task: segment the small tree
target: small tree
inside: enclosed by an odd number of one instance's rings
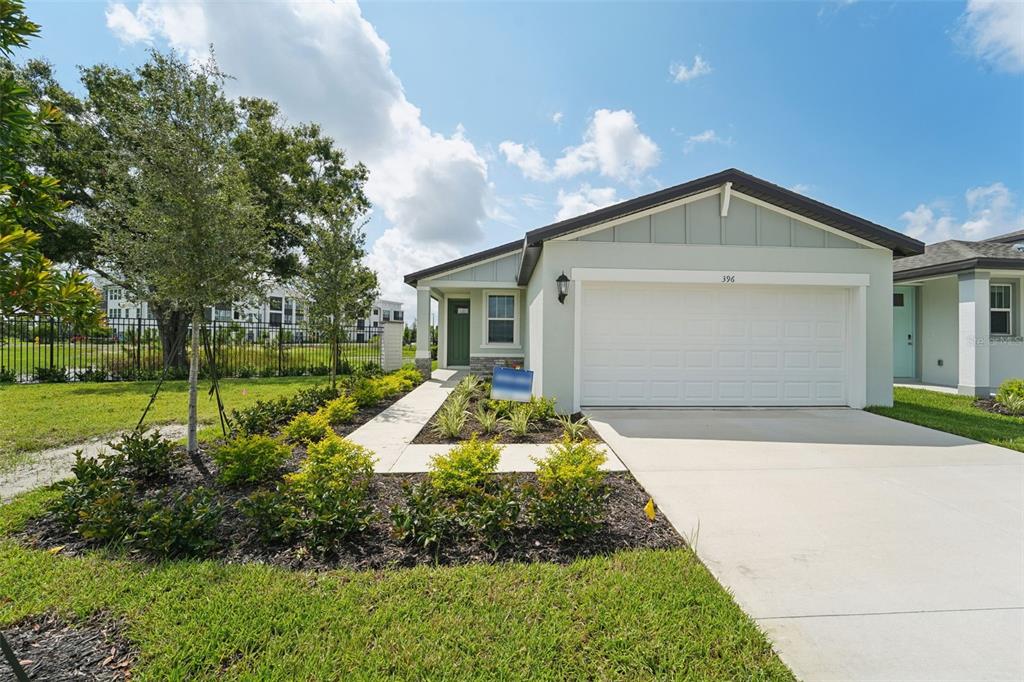
[[[365,234],[358,220],[368,205],[362,195],[360,183],[358,195],[333,205],[314,219],[312,229],[304,247],[307,262],[300,280],[300,288],[309,304],[309,319],[313,326],[326,332],[331,345],[331,360],[330,374],[332,387],[336,386],[339,341],[343,338],[343,324],[360,316],[368,310],[377,294],[378,282],[376,274],[360,262],[365,255]]]
[[[230,145],[238,114],[234,104],[223,95],[223,76],[213,62],[192,66],[171,55],[153,53],[150,61],[139,69],[137,106],[126,106],[113,124],[128,140],[110,160],[109,171],[131,185],[131,191],[113,196],[131,196],[129,205],[97,207],[99,219],[106,208],[125,221],[100,232],[100,257],[129,282],[130,290],[148,292],[149,301],[178,312],[191,321],[191,349],[189,360],[188,452],[200,470],[197,442],[197,388],[204,309],[221,302],[245,299],[258,294],[271,262],[261,213],[252,202],[243,168]]]
[[[21,0],[0,0],[0,315],[23,313],[59,316],[71,320],[81,327],[95,327],[102,319],[97,291],[80,272],[60,272],[39,249],[40,232],[59,220],[59,215],[70,206],[60,198],[59,180],[33,171],[30,163],[46,129],[59,123],[61,113],[46,101],[33,104],[31,93],[18,83],[9,60],[14,48],[25,47],[28,39],[38,34],[39,28],[25,16]]]

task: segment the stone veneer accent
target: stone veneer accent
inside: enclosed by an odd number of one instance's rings
[[[494,367],[510,367],[517,366],[521,368],[525,365],[523,356],[513,357],[470,357],[470,372],[481,375],[490,375],[493,371]]]
[[[432,371],[432,362],[430,358],[415,358],[415,366],[426,379],[430,378]]]

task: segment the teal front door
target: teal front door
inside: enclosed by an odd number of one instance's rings
[[[449,299],[447,306],[447,366],[468,366],[470,362],[469,352],[470,342],[470,303],[468,299]]]
[[[912,287],[894,287],[893,300],[893,353],[894,377],[901,378],[914,378],[916,374],[916,348],[917,340],[916,329],[915,300],[916,290]]]

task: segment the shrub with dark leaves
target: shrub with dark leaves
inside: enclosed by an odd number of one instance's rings
[[[128,539],[130,544],[157,558],[170,558],[206,555],[216,545],[215,532],[223,511],[208,489],[200,487],[190,492],[180,494],[171,500],[157,499],[146,500],[139,508],[132,532]]]
[[[302,513],[286,486],[280,486],[275,490],[262,490],[255,492],[237,503],[237,508],[256,532],[261,541],[269,545],[292,543],[301,531]]]
[[[109,446],[117,455],[110,455],[121,459],[120,467],[124,474],[143,482],[150,482],[165,478],[174,464],[179,459],[175,454],[173,444],[156,433],[147,436],[140,432],[135,431],[124,435],[120,441],[108,443]]]

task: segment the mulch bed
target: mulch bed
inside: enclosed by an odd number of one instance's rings
[[[370,495],[376,518],[367,530],[343,544],[327,556],[314,555],[301,545],[267,546],[258,537],[234,505],[258,487],[231,488],[209,483],[224,511],[216,532],[217,548],[210,557],[229,563],[262,563],[294,569],[324,570],[337,568],[368,569],[407,567],[423,564],[456,564],[503,561],[567,563],[581,557],[603,555],[628,548],[669,548],[684,545],[683,540],[660,513],[652,523],[642,510],[650,497],[629,473],[612,471],[607,477],[610,493],[606,515],[599,530],[584,541],[566,542],[535,529],[522,527],[496,556],[482,544],[468,542],[444,548],[439,554],[396,540],[391,533],[389,510],[404,502],[403,486],[423,480],[426,474],[374,474]],[[29,547],[45,549],[59,548],[60,555],[79,555],[98,546],[67,530],[49,514],[30,519],[16,536]],[[204,480],[191,464],[183,462],[174,469],[159,491],[140,491],[139,498],[182,493],[204,484]],[[303,448],[296,448],[282,473],[296,470],[304,455]],[[520,485],[536,480],[534,473],[498,474],[513,477]],[[129,558],[148,562],[146,555],[125,549]],[[203,459],[209,469],[214,472],[216,468],[204,452]]]
[[[974,406],[978,408],[989,412],[1006,416],[1016,417],[1024,420],[1024,415],[1015,415],[1008,410],[1002,405],[994,400],[980,398],[974,401]]]
[[[412,442],[416,444],[454,444],[470,439],[474,433],[483,438],[497,438],[500,443],[548,444],[560,440],[563,430],[561,425],[555,418],[535,424],[532,430],[524,437],[513,435],[499,425],[498,432],[485,436],[475,413],[478,405],[482,402],[486,403],[487,398],[474,396],[470,398],[466,422],[457,439],[444,437],[435,432],[436,413],[417,435]],[[598,442],[602,440],[593,429],[587,426],[585,436],[590,439]],[[583,417],[582,413],[577,413],[571,416],[575,422]]]
[[[137,650],[121,636],[122,623],[103,614],[97,614],[84,621],[70,622],[50,613],[27,618],[16,624],[3,628],[3,633],[29,679],[53,681],[80,680],[121,681],[131,679],[131,668],[136,660]],[[5,658],[0,655],[0,680],[15,680],[14,674]]]

